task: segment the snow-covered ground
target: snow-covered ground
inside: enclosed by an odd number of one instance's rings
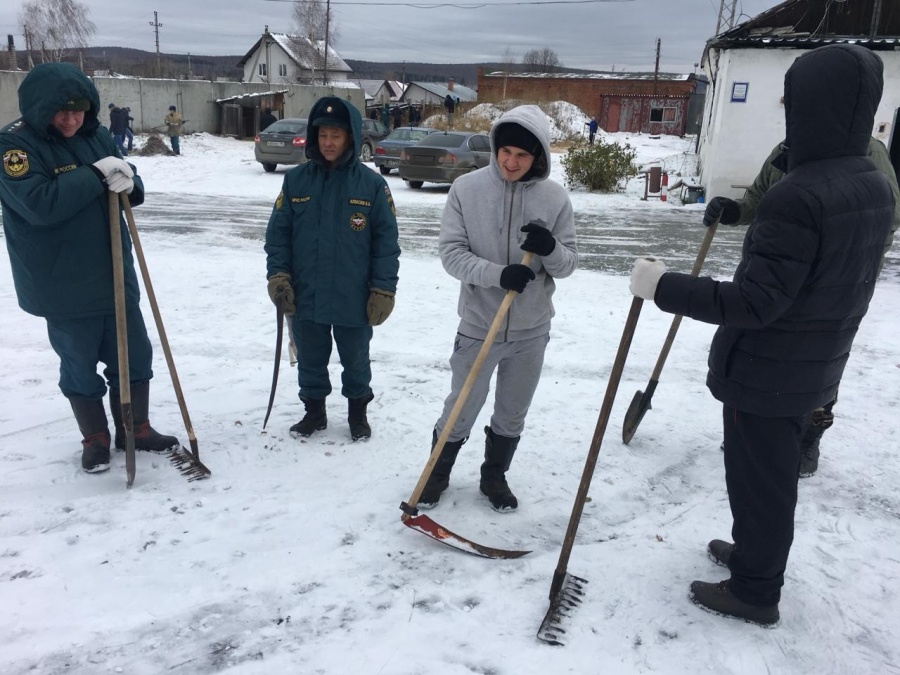
[[[251,143],[199,134],[182,138],[182,157],[132,157],[148,188],[147,204],[135,210],[138,226],[151,207],[172,211],[167,226],[142,227],[142,240],[201,453],[213,476],[190,484],[162,458],[139,454],[136,486],[126,491],[122,455],[103,476],[81,473],[78,430],[56,385],[57,359],[48,346],[44,322],[17,309],[7,256],[0,256],[0,365],[0,673],[254,674],[491,675],[578,673],[900,673],[900,495],[898,392],[900,279],[886,272],[856,340],[817,476],[801,481],[794,542],[777,629],[767,630],[704,613],[686,599],[691,579],[718,580],[725,574],[705,556],[708,539],[729,537],[730,521],[720,450],[720,407],[703,386],[712,326],[684,320],[649,411],[630,446],[620,440],[622,419],[634,391],[645,387],[672,318],[645,302],[567,570],[589,580],[584,601],[565,622],[567,647],[550,647],[534,638],[548,605],[548,591],[631,298],[626,276],[582,270],[558,283],[554,327],[541,383],[509,479],[522,505],[514,514],[496,514],[478,492],[478,469],[490,402],[463,451],[441,505],[429,514],[439,523],[482,544],[533,551],[516,561],[486,560],[452,550],[401,525],[399,504],[411,494],[427,459],[432,427],[449,387],[448,360],[456,323],[456,285],[430,252],[404,251],[395,313],[375,334],[371,441],[350,443],[342,397],[329,397],[329,428],[302,443],[286,433],[301,414],[294,373],[285,360],[268,432],[262,430],[274,352],[274,311],[265,292],[264,217],[242,226],[256,236],[234,236],[236,222],[277,195],[283,173],[267,174],[253,161]],[[151,414],[156,428],[185,437],[160,348],[156,351]],[[669,169],[693,162],[691,139],[631,137],[641,163],[661,158]],[[387,177],[400,215],[420,210],[433,230],[446,189],[409,190],[395,175]],[[571,194],[576,211],[605,212],[627,220],[644,188],[633,181],[624,195]],[[190,228],[197,202],[202,210],[238,205],[217,228]],[[702,207],[652,203],[658,213],[684,208],[699,220]],[[331,380],[338,386],[340,367],[334,362]]]

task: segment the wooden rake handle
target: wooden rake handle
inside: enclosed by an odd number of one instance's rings
[[[454,405],[432,451],[428,461],[409,499],[401,508],[406,505],[413,511],[445,445],[466,401],[512,302],[518,294],[515,290],[508,290],[499,307],[477,356],[471,367]],[[525,252],[520,264],[528,266],[531,262],[534,254],[530,252]]]

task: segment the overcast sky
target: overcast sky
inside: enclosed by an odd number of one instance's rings
[[[551,47],[566,67],[603,70],[653,70],[656,38],[662,38],[660,70],[671,72],[691,72],[701,56],[705,41],[714,34],[721,0],[505,0],[488,0],[474,8],[475,0],[425,0],[403,4],[396,0],[333,0],[332,6],[338,26],[337,48],[342,57],[384,62],[403,61],[438,63],[500,62],[507,47],[520,58],[529,49]],[[158,12],[160,52],[205,55],[244,55],[259,37],[267,24],[272,32],[291,32],[291,0],[155,0],[151,3],[124,3],[119,0],[84,0],[98,29],[90,46],[126,46],[155,52],[154,11]],[[5,0],[0,3],[0,24],[5,34],[14,33],[18,48],[25,48],[18,17],[25,0]],[[737,12],[742,21],[778,4],[778,0],[737,0]]]

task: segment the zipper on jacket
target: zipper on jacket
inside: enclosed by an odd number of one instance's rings
[[[507,258],[508,264],[511,264],[511,248],[509,234],[512,234],[513,205],[515,200],[516,182],[511,183],[511,192],[509,204],[509,211],[507,237]],[[506,326],[504,332],[504,341],[508,341],[508,336],[513,308],[511,304],[507,313],[506,322]]]

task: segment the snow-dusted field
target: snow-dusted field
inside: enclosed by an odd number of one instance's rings
[[[545,370],[509,479],[522,504],[515,514],[497,515],[478,492],[477,478],[488,406],[460,456],[449,490],[431,517],[451,529],[486,545],[532,550],[514,561],[485,560],[454,551],[402,526],[398,506],[411,492],[427,460],[431,430],[450,385],[447,361],[456,324],[456,284],[427,250],[402,255],[397,309],[373,340],[372,440],[350,443],[343,398],[329,397],[329,428],[303,443],[290,438],[286,429],[301,416],[294,373],[285,360],[268,433],[262,431],[274,350],[274,313],[265,289],[265,257],[258,237],[234,236],[233,223],[245,218],[241,206],[274,201],[283,174],[263,174],[249,143],[199,134],[182,139],[182,157],[133,157],[149,191],[147,206],[171,210],[171,227],[143,228],[142,240],[183,388],[210,480],[188,484],[164,459],[139,453],[136,486],[126,491],[122,454],[107,475],[82,474],[78,429],[56,385],[57,365],[43,322],[18,310],[6,255],[0,257],[0,365],[0,673],[267,674],[518,675],[524,673],[900,673],[900,544],[900,418],[897,407],[900,354],[897,338],[900,286],[896,273],[885,274],[855,344],[817,476],[803,480],[779,628],[767,630],[703,613],[686,599],[689,581],[724,577],[704,553],[708,539],[729,536],[730,522],[720,450],[720,408],[703,386],[712,327],[684,320],[648,413],[629,447],[620,442],[622,417],[634,391],[645,387],[672,317],[645,303],[568,569],[589,580],[584,602],[566,622],[568,646],[549,647],[534,638],[548,605],[547,594],[631,297],[625,276],[581,270],[558,284],[557,309]],[[157,349],[151,416],[157,429],[185,437],[161,350]],[[393,175],[389,183],[399,211],[420,209],[433,228],[446,190],[409,190]],[[629,217],[640,196],[631,185],[627,193],[609,196],[573,193],[574,208]],[[641,161],[691,162],[689,139],[635,139]],[[180,203],[238,204],[220,230],[190,228],[192,215]],[[685,208],[699,219],[702,208],[657,204],[659,212]]]

